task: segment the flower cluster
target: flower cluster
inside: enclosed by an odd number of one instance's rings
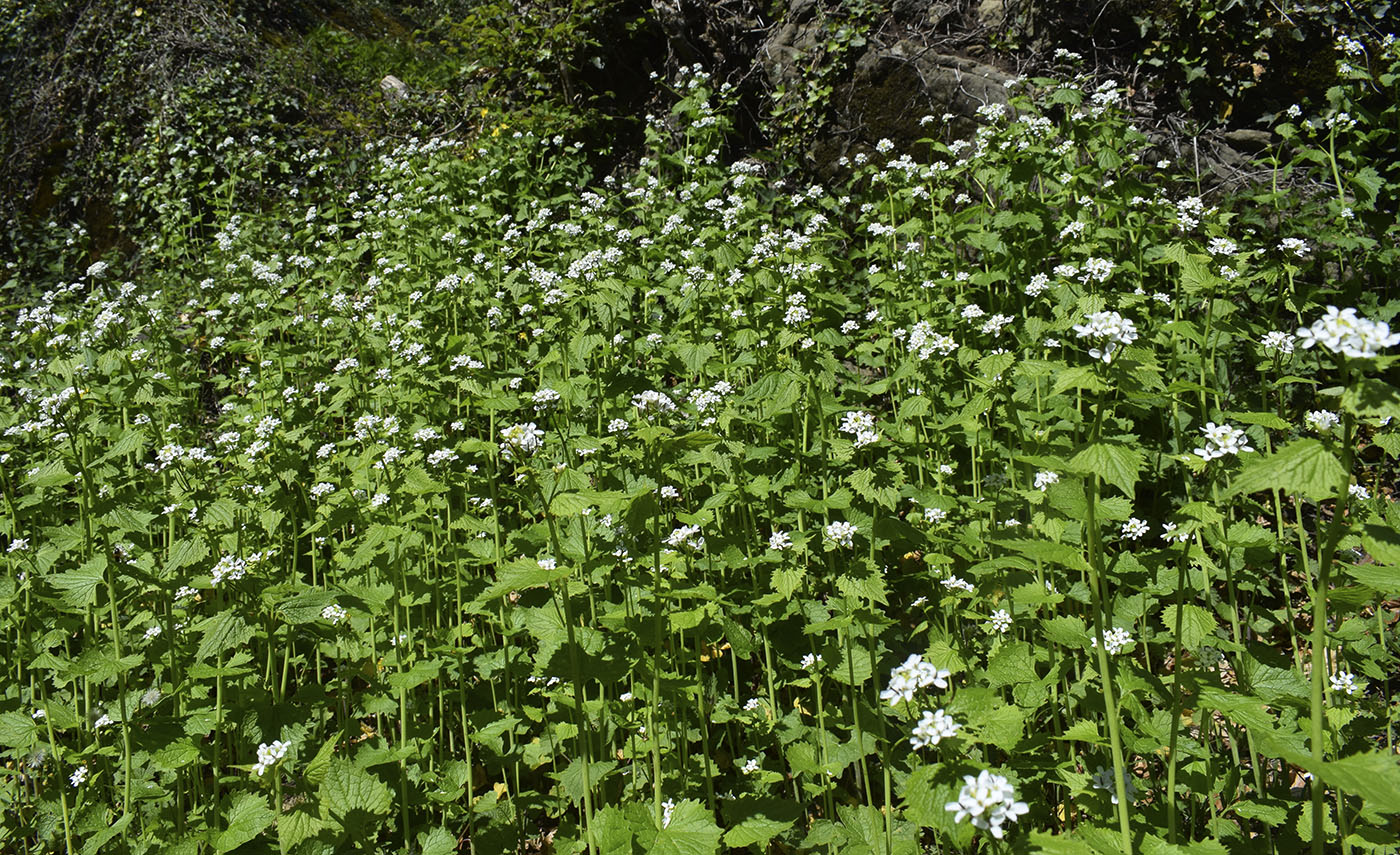
[[[910,741],[911,747],[916,750],[932,745],[937,745],[942,739],[955,737],[962,725],[957,722],[941,708],[935,711],[924,710],[921,720],[914,726]]]
[[[253,765],[252,770],[259,777],[263,776],[268,769],[273,767],[284,758],[291,744],[277,739],[270,743],[262,743],[257,750],[257,762]]]
[[[977,776],[964,776],[964,784],[956,801],[945,804],[946,811],[955,813],[954,822],[960,823],[969,818],[974,827],[989,831],[996,839],[1002,839],[1004,835],[1003,824],[1016,821],[1029,810],[1027,804],[1016,800],[1015,790],[1006,777],[984,770]]]
[[[1124,318],[1116,311],[1100,311],[1089,314],[1086,318],[1086,323],[1075,325],[1074,330],[1079,338],[1088,338],[1094,346],[1088,351],[1091,357],[1107,363],[1113,359],[1119,348],[1130,344],[1138,338],[1138,332],[1133,321]]]
[[[534,422],[515,424],[502,429],[500,433],[503,441],[499,444],[502,457],[507,460],[513,460],[517,452],[530,457],[543,445],[544,431],[538,428]]]
[[[825,539],[828,543],[850,549],[853,545],[853,538],[858,528],[852,523],[844,521],[836,521],[827,525],[824,532]]]
[[[888,687],[881,693],[880,698],[889,702],[890,706],[897,706],[900,701],[911,702],[918,690],[931,686],[941,689],[947,689],[950,671],[937,668],[917,654],[911,654],[904,663],[892,669]]]
[[[1109,655],[1116,655],[1132,644],[1132,636],[1127,629],[1120,627],[1114,627],[1104,633],[1104,648]],[[1098,637],[1091,637],[1091,646],[1098,648]]]
[[[1194,453],[1207,461],[1230,455],[1256,450],[1247,444],[1247,438],[1244,430],[1236,428],[1228,424],[1217,425],[1209,421],[1206,426],[1199,429],[1205,438],[1205,446],[1194,449]]]
[[[1307,328],[1300,328],[1297,332],[1297,338],[1305,349],[1318,345],[1331,352],[1354,358],[1373,358],[1379,355],[1381,350],[1400,343],[1400,333],[1392,333],[1387,323],[1374,321],[1358,316],[1355,308],[1338,309],[1334,306],[1328,306],[1324,315]]]
[[[839,429],[842,432],[853,436],[853,444],[858,448],[872,444],[878,441],[880,437],[876,430],[874,416],[867,412],[859,411],[853,411],[846,414]]]

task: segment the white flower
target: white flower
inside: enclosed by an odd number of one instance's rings
[[[700,534],[701,530],[698,526],[684,525],[673,530],[666,540],[667,546],[673,549],[684,547],[696,552],[704,551],[705,545],[705,538]]]
[[[370,500],[370,504],[371,508],[378,508],[389,502],[390,498],[388,494],[380,492],[373,495]]]
[[[760,758],[754,757],[747,761],[743,766],[741,771],[745,774],[754,774],[761,771],[761,763]]]
[[[1041,470],[1035,475],[1034,484],[1035,488],[1043,492],[1047,490],[1049,486],[1059,482],[1060,478],[1057,472]]]
[[[1352,484],[1347,488],[1351,496],[1360,500],[1370,499],[1371,495],[1366,487],[1360,484]]]
[[[925,522],[929,524],[937,524],[947,519],[948,513],[944,508],[926,508],[923,515]]]
[[[676,405],[670,397],[658,390],[649,390],[632,396],[632,405],[648,416],[653,412],[660,413],[668,413],[676,410]]]
[[[1308,413],[1304,418],[1305,425],[1310,429],[1320,433],[1329,431],[1340,423],[1340,418],[1335,412],[1324,410],[1315,410]]]
[[[23,551],[27,549],[29,544],[29,538],[15,538],[9,545],[7,549],[7,553],[13,553],[19,551]]]
[[[322,619],[328,621],[333,625],[337,625],[347,618],[347,613],[345,609],[337,604],[330,604],[323,608],[321,615]]]
[[[1108,654],[1115,655],[1128,647],[1132,642],[1132,637],[1128,630],[1120,627],[1115,627],[1104,633],[1104,645]],[[1091,645],[1097,649],[1098,643],[1098,637],[1091,637]]]
[[[1176,523],[1172,522],[1167,522],[1163,524],[1161,538],[1169,542],[1184,543],[1190,539],[1190,534],[1176,534],[1178,527]]]
[[[1206,439],[1205,447],[1193,450],[1195,454],[1208,461],[1229,455],[1237,455],[1242,452],[1250,452],[1255,450],[1247,444],[1247,439],[1244,430],[1235,428],[1227,424],[1218,425],[1209,421],[1206,426],[1199,429]]]
[[[781,530],[775,529],[771,535],[769,541],[769,548],[775,551],[783,551],[789,548],[792,544],[792,540],[790,534]]]
[[[1231,240],[1227,238],[1212,238],[1208,245],[1207,250],[1211,255],[1232,255],[1236,253],[1238,248],[1236,244]]]
[[[557,560],[551,557],[537,559],[537,565],[540,569],[550,571],[557,569]]]
[[[555,404],[560,400],[560,394],[556,391],[550,388],[545,387],[536,391],[532,397],[532,401],[537,412],[541,412],[549,408]]]
[[[1093,312],[1086,317],[1086,323],[1073,326],[1078,338],[1088,338],[1096,345],[1089,350],[1089,355],[1106,363],[1110,362],[1120,347],[1130,344],[1139,337],[1134,323],[1130,320],[1123,318],[1118,312],[1106,311]]]
[[[262,743],[257,750],[257,762],[253,765],[252,770],[258,776],[263,776],[266,770],[274,766],[284,758],[291,744],[275,739],[272,743]]]
[[[521,453],[527,456],[533,455],[543,445],[544,431],[538,428],[534,422],[515,424],[501,430],[500,434],[503,440],[499,445],[503,459],[513,460],[517,452]]]
[[[955,589],[970,592],[974,591],[974,586],[969,582],[957,576],[950,576],[949,578],[942,580],[942,585],[951,590]]]
[[[810,670],[814,668],[817,663],[822,662],[822,656],[819,654],[814,655],[809,653],[809,654],[804,655],[801,661],[801,667],[806,670]]]
[[[911,654],[902,664],[892,669],[887,689],[881,692],[880,698],[889,702],[890,706],[896,706],[901,702],[912,702],[915,694],[918,690],[931,686],[941,689],[947,689],[950,671],[937,668],[917,654]]]
[[[954,822],[959,823],[969,818],[974,827],[990,831],[994,838],[1002,839],[1004,835],[1003,825],[1008,822],[1014,822],[1029,811],[1025,802],[1017,802],[1015,791],[1006,778],[984,770],[976,777],[964,776],[965,783],[960,792],[957,801],[945,804],[945,810],[955,813]]]
[[[671,821],[676,805],[673,799],[667,799],[662,805],[663,812],[662,821],[662,827],[666,828]]]
[[[869,413],[860,411],[854,411],[846,414],[839,428],[841,432],[854,436],[853,444],[857,447],[863,447],[877,442],[880,438],[875,426],[874,416]]]
[[[1297,332],[1297,338],[1305,349],[1318,345],[1329,351],[1353,358],[1373,358],[1379,355],[1381,350],[1400,343],[1400,333],[1391,334],[1388,324],[1359,317],[1355,308],[1338,309],[1334,306],[1328,306],[1325,314],[1308,328],[1300,328]]]
[[[608,433],[613,434],[622,433],[628,430],[630,426],[626,420],[618,418],[611,419],[607,426]]]
[[[114,723],[112,718],[108,715],[104,713],[95,720],[94,725],[94,729],[99,730],[109,726]]]
[[[999,634],[1005,634],[1011,627],[1013,623],[1011,616],[1005,609],[998,609],[989,616],[991,630]]]
[[[1111,802],[1115,805],[1119,804],[1113,779],[1112,769],[1101,766],[1092,774],[1091,784],[1094,789],[1108,791],[1111,795]],[[1125,793],[1130,803],[1135,802],[1137,798],[1137,793],[1135,781],[1126,768],[1123,772],[1123,778]]]
[[[854,524],[844,521],[836,521],[827,525],[824,532],[825,540],[829,543],[850,549],[853,545],[853,538],[858,529]]]
[[[1345,671],[1340,671],[1330,677],[1330,682],[1331,690],[1335,692],[1340,692],[1349,696],[1355,695],[1359,688],[1355,677],[1351,672]]]
[[[1132,540],[1136,540],[1147,534],[1149,530],[1148,524],[1144,521],[1134,517],[1130,517],[1130,519],[1122,525],[1121,530],[1122,536]]]
[[[83,784],[88,778],[88,767],[85,765],[79,765],[70,776],[70,783],[73,788],[76,788]]]
[[[944,708],[936,711],[923,710],[922,719],[914,726],[910,741],[911,747],[916,750],[932,745],[937,745],[942,739],[954,737],[962,726],[945,713]]]
[[[1280,251],[1291,253],[1299,258],[1303,258],[1310,250],[1309,246],[1306,241],[1298,238],[1285,238],[1277,245]]]
[[[1261,339],[1260,343],[1267,355],[1278,353],[1285,355],[1292,354],[1294,350],[1295,342],[1294,336],[1280,331],[1272,331],[1265,334]]]

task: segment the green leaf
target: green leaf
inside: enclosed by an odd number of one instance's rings
[[[582,758],[576,758],[557,776],[565,793],[574,803],[581,803],[586,792],[584,777],[584,762]],[[603,779],[617,768],[617,762],[610,761],[596,761],[588,765],[589,784],[596,788]]]
[[[1293,442],[1271,455],[1254,459],[1247,463],[1231,483],[1228,495],[1246,494],[1275,489],[1317,500],[1335,496],[1347,474],[1335,456],[1317,439],[1301,439]]]
[[[1389,525],[1370,523],[1364,526],[1362,532],[1362,543],[1368,553],[1377,561],[1384,564],[1400,566],[1400,531]]]
[[[1225,413],[1225,417],[1232,421],[1250,425],[1260,425],[1269,429],[1282,430],[1290,430],[1293,426],[1275,414],[1259,412],[1232,412]]]
[[[304,767],[303,776],[307,782],[314,786],[319,786],[325,778],[330,767],[330,762],[340,738],[339,733],[330,737],[320,748],[312,759],[306,763]]]
[[[1144,462],[1143,454],[1137,449],[1122,445],[1100,442],[1089,444],[1080,449],[1069,461],[1071,471],[1081,474],[1094,474],[1117,487],[1130,498],[1135,494],[1133,489]]]
[[[744,848],[755,845],[764,846],[774,837],[792,827],[801,814],[800,807],[790,800],[757,796],[744,796],[726,803],[725,815],[733,825],[724,835],[724,844],[731,848]]]
[[[987,684],[994,688],[1037,680],[1038,676],[1035,669],[1035,660],[1029,642],[1013,642],[1006,645],[991,658],[986,669]]]
[[[1320,769],[1312,770],[1322,781],[1347,793],[1360,796],[1372,808],[1386,814],[1400,814],[1400,759],[1388,752],[1368,752],[1323,763]]]
[[[314,815],[303,805],[283,813],[277,820],[277,828],[279,843],[287,850],[291,850],[303,841],[317,836],[327,824]]]
[[[227,653],[238,648],[254,636],[254,630],[237,614],[226,609],[200,622],[195,628],[202,636],[196,655],[196,660],[205,660],[217,655],[221,658]]]
[[[1207,640],[1213,638],[1218,625],[1214,614],[1202,606],[1191,604],[1181,606],[1181,641],[1184,647],[1191,650],[1197,649]],[[1170,635],[1175,632],[1178,605],[1164,606],[1161,617],[1161,624]]]
[[[69,607],[77,609],[96,604],[96,590],[104,581],[104,575],[107,565],[106,556],[98,555],[76,568],[48,577],[47,582],[60,593],[62,602]]]
[[[172,575],[179,570],[202,560],[208,555],[208,548],[203,541],[189,538],[183,538],[175,542],[164,565],[165,573]]]
[[[1340,405],[1343,409],[1357,416],[1385,418],[1400,418],[1400,389],[1378,379],[1368,378],[1353,382],[1342,394]]]
[[[20,711],[10,711],[0,715],[0,745],[18,749],[27,749],[36,739],[39,722],[30,715]]]
[[[419,848],[419,855],[455,855],[458,849],[458,841],[453,835],[444,829],[439,827],[426,832],[420,832],[417,837]]]
[[[722,832],[709,812],[697,800],[687,799],[676,804],[668,824],[657,832],[654,842],[647,850],[650,855],[713,855],[717,852]]]
[[[234,850],[257,837],[272,821],[275,814],[269,807],[265,798],[247,793],[240,793],[232,798],[229,808],[225,816],[222,830],[211,834],[209,843],[217,853],[226,853]]]
[[[1089,645],[1089,635],[1084,621],[1080,617],[1066,616],[1059,616],[1041,621],[1045,636],[1048,641],[1074,649],[1086,649]]]
[[[318,792],[322,816],[337,822],[343,829],[353,834],[371,828],[392,811],[392,798],[390,789],[382,780],[345,759],[333,759]]]

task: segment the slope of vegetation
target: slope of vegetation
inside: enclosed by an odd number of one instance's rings
[[[575,114],[471,106],[457,129],[425,122],[419,133],[358,140],[241,139],[184,128],[143,167],[150,220],[139,247],[96,249],[81,226],[13,234],[0,407],[0,604],[0,750],[6,760],[0,849],[18,852],[649,852],[1312,852],[1394,850],[1400,779],[1393,738],[1400,509],[1396,505],[1395,185],[1371,153],[1394,145],[1400,46],[1391,38],[1339,43],[1345,66],[1328,102],[1280,114],[1257,184],[1203,194],[1194,163],[1161,159],[1130,117],[1123,85],[1072,72],[1013,81],[1010,107],[985,107],[972,140],[951,139],[936,115],[912,151],[881,141],[828,184],[727,145],[738,92],[692,65],[667,78],[674,106],[647,118],[639,163],[604,174]]]

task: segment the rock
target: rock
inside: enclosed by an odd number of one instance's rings
[[[838,132],[826,136],[812,153],[819,171],[830,175],[833,162],[859,141],[871,145],[885,137],[894,142],[898,150],[911,151],[916,140],[931,135],[932,131],[919,125],[922,116],[951,114],[950,131],[954,137],[968,137],[976,130],[976,109],[987,104],[1007,104],[1006,83],[1009,77],[991,66],[957,56],[939,53],[906,39],[886,48],[871,48],[858,60],[852,81],[839,89]]]
[[[399,101],[408,97],[409,93],[409,88],[400,79],[393,75],[387,75],[381,79],[379,85],[381,90],[389,101]]]
[[[1256,129],[1237,129],[1226,132],[1223,136],[1225,140],[1234,147],[1243,151],[1257,153],[1268,149],[1273,143],[1273,136],[1270,132]]]

